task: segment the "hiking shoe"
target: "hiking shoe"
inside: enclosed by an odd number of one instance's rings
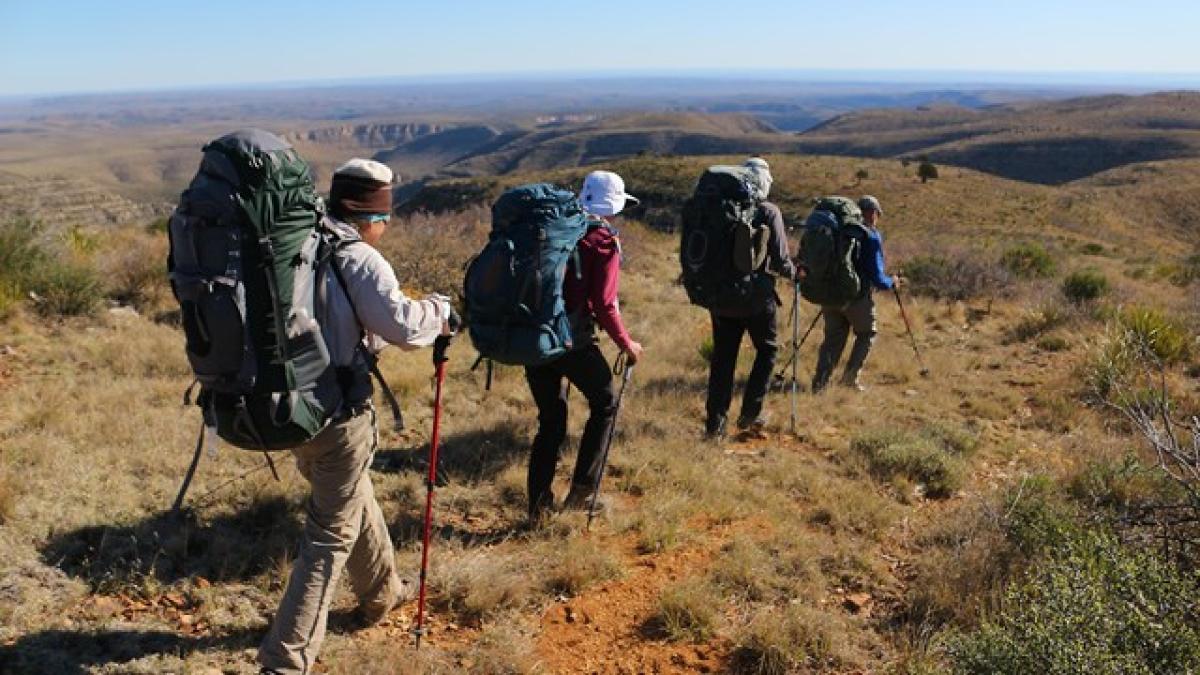
[[[762,432],[768,421],[768,417],[766,413],[761,413],[751,419],[745,416],[740,417],[737,422],[737,426],[740,431],[757,432]]]
[[[357,613],[357,622],[361,628],[368,628],[381,622],[392,610],[413,599],[417,592],[416,585],[409,579],[400,577],[399,584],[393,591],[390,597],[383,601],[373,601],[359,606]]]
[[[580,511],[587,512],[591,507],[593,499],[594,491],[590,486],[573,486],[562,504],[563,511]],[[608,509],[608,500],[602,495],[595,495],[595,513],[601,513]]]
[[[725,435],[726,419],[724,415],[713,418],[709,418],[706,422],[704,436],[706,440],[715,441],[720,441]]]

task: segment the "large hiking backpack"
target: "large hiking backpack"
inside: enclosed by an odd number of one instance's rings
[[[588,228],[588,220],[574,194],[547,184],[530,184],[507,190],[492,206],[492,228],[487,246],[468,264],[464,281],[467,331],[481,358],[512,365],[541,365],[559,357],[573,347],[571,323],[565,307],[562,288],[567,266]]]
[[[341,391],[314,309],[314,294],[332,247],[319,226],[324,208],[307,165],[285,141],[267,132],[253,129],[228,134],[205,145],[200,168],[170,219],[168,268],[174,295],[180,304],[188,359],[200,386],[205,422],[230,444],[246,449],[269,450],[291,448],[316,436],[341,402]]]
[[[750,168],[736,166],[712,166],[701,175],[693,194],[683,205],[680,256],[683,284],[691,302],[714,311],[752,313],[761,309],[768,298],[773,297],[773,281],[762,270],[766,258],[770,234],[769,227],[757,217],[761,205]]]
[[[800,244],[800,260],[807,273],[800,283],[801,296],[815,304],[834,306],[846,305],[861,297],[864,289],[855,264],[861,255],[862,243],[867,234],[860,209],[852,200],[837,195],[819,199],[806,221]]]

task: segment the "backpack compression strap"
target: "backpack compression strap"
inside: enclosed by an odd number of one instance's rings
[[[367,349],[365,345],[366,331],[350,293],[337,259],[337,251],[362,240],[348,240],[338,239],[334,244],[331,254],[331,266],[338,282],[360,328],[360,335],[356,349],[361,353],[367,364],[371,374],[377,381],[392,412],[394,427],[394,431],[402,431],[405,427],[399,402],[377,366],[378,358]]]

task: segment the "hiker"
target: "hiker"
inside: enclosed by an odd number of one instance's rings
[[[776,315],[779,300],[774,289],[775,277],[794,278],[796,271],[790,256],[787,235],[780,208],[767,200],[773,180],[768,163],[763,159],[755,157],[744,161],[743,168],[748,169],[757,209],[753,216],[755,227],[766,227],[765,255],[751,275],[765,285],[761,307],[753,309],[748,313],[739,308],[710,307],[712,330],[712,350],[707,394],[705,436],[710,439],[719,439],[725,435],[727,413],[731,403],[737,358],[743,335],[748,333],[757,353],[743,395],[737,426],[741,431],[761,432],[767,421],[763,406],[778,349]]]
[[[901,279],[886,274],[881,232],[876,227],[884,211],[876,197],[865,195],[857,203],[866,232],[853,263],[861,284],[858,298],[844,305],[822,305],[825,337],[819,351],[818,360],[812,383],[812,391],[816,393],[826,388],[841,356],[850,331],[854,331],[855,339],[841,379],[841,384],[859,391],[866,390],[860,379],[861,371],[876,335],[876,311],[873,296],[874,290],[891,290]]]
[[[612,172],[594,171],[585,178],[579,198],[587,217],[587,231],[576,247],[578,254],[568,264],[562,291],[567,314],[572,318],[573,348],[548,364],[525,367],[526,378],[538,410],[538,430],[533,442],[527,480],[530,522],[537,524],[555,508],[551,486],[567,430],[568,385],[574,385],[588,402],[589,416],[583,432],[570,489],[561,507],[572,510],[588,509],[600,470],[605,437],[617,411],[612,369],[598,346],[596,325],[604,330],[633,365],[644,353],[641,344],[631,338],[623,322],[618,303],[621,251],[617,232],[609,220],[620,213],[629,202],[637,203],[637,199],[625,193],[624,179]]]
[[[338,248],[333,262],[340,274],[328,274],[318,282],[316,313],[343,391],[343,402],[326,428],[310,441],[292,449],[299,470],[312,486],[301,546],[277,612],[257,655],[264,673],[307,673],[312,669],[325,634],[327,616],[345,566],[364,626],[381,621],[389,611],[414,595],[413,583],[400,577],[395,568],[394,551],[384,516],[376,499],[368,470],[379,442],[372,388],[364,341],[373,352],[389,343],[408,349],[431,345],[439,336],[452,335],[460,320],[447,299],[436,295],[417,302],[404,296],[392,267],[376,248],[391,217],[393,173],[387,166],[371,160],[352,159],[335,170],[330,191],[329,212],[322,225],[345,243]]]

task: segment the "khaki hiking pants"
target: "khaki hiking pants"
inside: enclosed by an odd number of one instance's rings
[[[307,444],[293,449],[299,471],[310,483],[313,489],[306,505],[307,518],[300,549],[274,620],[258,651],[260,665],[282,674],[307,673],[312,669],[325,635],[327,616],[344,566],[360,605],[368,609],[389,607],[401,591],[402,583],[395,570],[394,550],[382,512],[374,496],[369,470],[378,442],[374,410],[370,409],[350,418],[332,423]]]
[[[858,384],[859,375],[871,348],[877,333],[875,304],[872,293],[868,292],[865,296],[845,306],[822,306],[824,324],[824,341],[819,350],[818,361],[812,384],[813,391],[819,391],[827,385],[840,359],[851,329],[855,335],[854,343],[847,361],[841,382],[848,385]]]

